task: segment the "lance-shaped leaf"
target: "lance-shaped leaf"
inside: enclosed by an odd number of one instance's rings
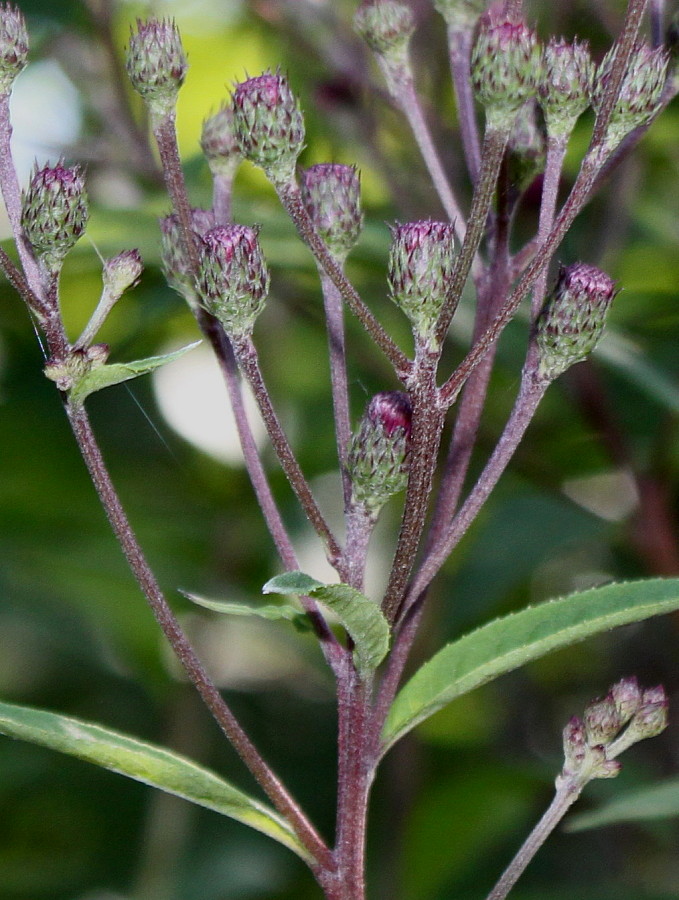
[[[389,626],[379,607],[361,592],[345,584],[324,584],[303,572],[287,572],[273,578],[263,586],[263,593],[271,593],[305,595],[313,597],[334,612],[354,642],[354,658],[358,670],[364,674],[374,670],[383,660],[389,648]]]
[[[81,406],[87,396],[102,389],[139,377],[175,360],[200,344],[200,340],[170,353],[131,362],[107,364],[93,368],[77,381],[69,393],[70,401]]]
[[[598,809],[571,817],[565,827],[569,831],[576,831],[629,821],[640,821],[667,818],[675,818],[679,816],[679,778],[674,777],[614,799]]]
[[[219,776],[176,753],[96,725],[62,715],[12,704],[0,703],[0,733],[66,753],[160,789],[237,820],[275,839],[309,862],[310,855],[297,839],[288,823],[272,809],[237,789]]]
[[[311,627],[307,614],[302,610],[290,604],[273,604],[254,606],[244,603],[206,598],[186,591],[180,591],[185,597],[200,606],[221,614],[256,617],[262,618],[274,621],[279,620],[286,620],[292,623],[294,627],[300,631],[308,631]]]
[[[382,736],[385,751],[411,729],[459,696],[552,651],[574,644],[590,636],[620,626],[679,609],[679,579],[655,579],[604,586],[543,603],[494,621],[447,645],[419,669],[398,694],[390,710]]]

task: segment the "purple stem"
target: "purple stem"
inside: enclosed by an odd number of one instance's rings
[[[458,29],[448,26],[448,42],[451,72],[455,92],[458,114],[458,119],[467,166],[472,184],[476,184],[480,168],[480,160],[481,156],[479,134],[470,77],[470,60],[473,41],[473,29]]]

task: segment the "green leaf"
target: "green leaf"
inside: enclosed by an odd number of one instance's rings
[[[311,861],[308,851],[301,845],[287,822],[272,809],[245,794],[217,775],[188,759],[168,750],[84,721],[45,711],[0,702],[0,733],[66,753],[124,775],[235,819],[273,838],[291,849],[307,862]]]
[[[200,606],[216,612],[231,615],[250,616],[259,617],[270,620],[289,620],[299,631],[309,631],[310,624],[307,614],[298,608],[289,604],[274,604],[255,606],[237,602],[210,599],[184,591],[180,591],[185,597]]]
[[[170,353],[126,363],[118,363],[102,365],[92,369],[79,380],[71,389],[69,393],[70,400],[75,404],[82,405],[87,396],[104,388],[115,385],[148,373],[160,367],[177,359],[198,345],[198,341]]]
[[[345,584],[336,584],[326,585],[301,572],[287,572],[273,578],[265,584],[262,589],[264,593],[297,594],[312,596],[335,613],[355,644],[354,657],[357,668],[361,673],[366,674],[375,669],[382,661],[388,652],[390,633],[388,623],[378,606],[361,592]]]
[[[543,603],[489,623],[441,649],[435,656],[420,668],[398,694],[389,713],[382,735],[385,750],[419,723],[459,696],[552,651],[571,645],[600,632],[679,609],[679,579],[655,579],[604,586]]]
[[[574,816],[566,823],[566,831],[577,831],[627,821],[639,821],[675,817],[679,816],[679,778],[675,777],[618,798],[596,810]]]

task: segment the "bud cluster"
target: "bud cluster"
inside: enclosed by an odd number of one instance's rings
[[[623,679],[612,687],[604,699],[592,702],[586,709],[582,718],[573,717],[564,730],[563,737],[565,762],[563,769],[557,780],[557,785],[567,782],[580,788],[591,779],[614,777],[620,772],[620,764],[616,758],[631,745],[641,740],[655,736],[663,731],[667,725],[668,702],[663,686],[642,690],[639,686],[635,677]]]
[[[305,131],[303,117],[297,100],[290,89],[287,79],[279,73],[268,72],[235,85],[232,101],[234,131],[236,144],[242,156],[262,168],[274,183],[284,184],[293,178],[297,159],[304,146]]]
[[[319,164],[302,171],[301,186],[304,203],[315,228],[335,257],[343,260],[356,243],[362,229],[363,221],[360,200],[360,180],[356,168],[352,166],[336,164]]]
[[[577,263],[561,268],[556,285],[536,322],[535,334],[538,351],[538,377],[552,381],[574,364],[586,358],[596,346],[602,336],[608,311],[616,292],[615,283],[607,274],[595,267],[584,263]]]
[[[250,334],[256,319],[263,309],[269,288],[269,274],[258,240],[258,229],[240,225],[216,226],[204,235],[199,250],[200,261],[197,288],[206,309],[216,317],[230,336],[237,338]]]
[[[51,358],[46,362],[44,373],[47,378],[55,383],[59,390],[65,392],[70,390],[89,372],[104,365],[109,356],[109,348],[107,344],[99,343],[85,347],[73,348],[63,359]]]
[[[347,465],[352,487],[352,500],[355,505],[362,505],[374,519],[386,501],[407,486],[408,456],[412,409],[408,394],[393,391],[377,393],[369,403],[357,433],[353,437],[348,454]]]
[[[22,226],[26,237],[35,252],[50,272],[58,271],[65,257],[85,231],[89,212],[82,171],[78,166],[67,168],[60,163],[55,166],[46,166],[34,172],[29,186],[22,199]]]
[[[416,337],[425,344],[433,341],[437,322],[452,278],[455,256],[455,243],[453,225],[448,222],[435,222],[429,220],[396,225],[392,230],[388,275],[390,291],[393,300],[411,320]]]

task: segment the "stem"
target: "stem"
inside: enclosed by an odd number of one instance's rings
[[[540,244],[545,244],[554,222],[557,200],[562,168],[567,146],[568,136],[548,136],[547,145],[547,152],[543,182],[537,238]],[[533,295],[531,305],[531,322],[535,321],[542,307],[545,296],[549,268],[545,266],[536,280],[533,289]]]
[[[347,535],[343,561],[346,574],[346,583],[363,592],[368,547],[370,539],[376,523],[376,517],[369,512],[362,504],[355,504],[351,503],[347,511],[346,519]]]
[[[321,267],[319,267],[326,320],[335,429],[337,452],[342,482],[345,511],[349,509],[351,498],[351,484],[346,464],[349,444],[351,438],[348,383],[346,364],[346,353],[342,298],[340,292]]]
[[[570,807],[578,799],[583,786],[565,782],[560,783],[551,804],[524,843],[493,889],[488,895],[486,900],[504,900],[539,849],[561,820]]]
[[[213,195],[212,206],[215,217],[215,225],[232,223],[233,176],[227,176],[217,173],[213,173]]]
[[[484,139],[479,177],[474,193],[464,242],[458,256],[447,292],[447,296],[436,328],[436,340],[439,345],[443,343],[464,288],[470,270],[484,233],[502,158],[508,139],[510,128],[488,128]]]
[[[134,575],[151,608],[158,623],[190,679],[197,689],[206,705],[240,757],[276,808],[289,822],[301,842],[313,858],[311,865],[314,870],[331,869],[334,865],[330,851],[296,803],[250,741],[216,687],[207,674],[161,590],[146,560],[114,488],[84,408],[67,402],[66,410],[72,429],[93,483],[110,523]]]
[[[467,166],[472,184],[476,184],[480,168],[480,160],[481,156],[479,136],[470,77],[470,61],[473,42],[473,30],[448,26],[448,42],[451,71],[457,105],[458,119]]]
[[[448,530],[430,550],[421,566],[409,592],[409,603],[412,604],[431,581],[473,521],[501,476],[519,444],[550,382],[536,380],[531,369],[524,372],[517,400],[503,432],[490,458],[466,500],[452,521]]]
[[[296,227],[302,239],[310,249],[316,260],[336,287],[343,299],[377,345],[393,365],[397,375],[403,381],[412,370],[412,363],[396,345],[370,311],[338,265],[322,239],[317,233],[305,207],[298,185],[293,180],[284,184],[276,184],[275,187],[280,200]]]
[[[310,522],[325,545],[328,560],[336,569],[340,563],[342,554],[341,549],[325,520],[312,494],[308,484],[294,455],[273,407],[260,370],[257,351],[250,337],[245,337],[238,340],[234,345],[235,354],[242,373],[252,390],[271,441],[283,469]]]

